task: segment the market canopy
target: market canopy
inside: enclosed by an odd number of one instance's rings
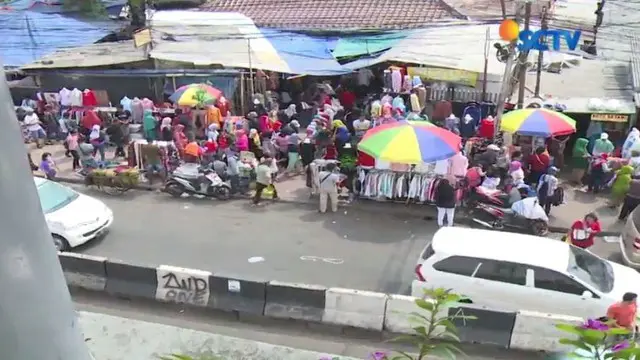
[[[229,67],[261,69],[283,73],[327,76],[347,73],[351,71],[342,67],[331,55],[324,41],[300,34],[270,30],[261,30],[256,27],[252,20],[241,14],[235,13],[220,13],[185,11],[160,11],[155,13],[151,21],[153,38],[155,46],[151,53],[152,58],[168,61],[192,63],[199,66],[218,65]]]
[[[445,68],[464,70],[483,74],[485,58],[485,45],[488,28],[489,34],[489,52],[487,73],[499,75],[504,74],[504,64],[497,60],[493,43],[505,43],[500,39],[498,31],[499,25],[448,25],[414,30],[405,38],[399,41],[387,51],[374,58],[357,60],[342,66],[354,70],[389,61],[394,61]]]
[[[367,131],[363,138],[357,146],[359,150],[377,159],[394,163],[411,164],[429,163],[450,158],[460,151],[461,138],[450,131],[425,121],[400,121],[379,126]]]

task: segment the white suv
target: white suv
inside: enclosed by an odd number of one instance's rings
[[[640,274],[630,268],[610,262],[584,250],[556,240],[528,235],[452,227],[446,227],[437,231],[431,243],[423,250],[415,270],[417,278],[412,285],[412,296],[423,296],[425,288],[448,288],[457,293],[467,296],[473,304],[506,311],[529,310],[547,313],[563,314],[581,317],[596,317],[604,315],[609,305],[620,300],[625,292],[640,293]]]

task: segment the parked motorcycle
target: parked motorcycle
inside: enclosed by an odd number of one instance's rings
[[[546,236],[548,233],[548,218],[539,204],[537,198],[527,198],[514,203],[513,208],[505,208],[490,204],[479,202],[474,203],[473,208],[469,209],[470,217],[473,222],[494,230],[499,230],[510,229],[522,232],[527,232],[537,236]]]
[[[220,200],[228,200],[231,196],[231,188],[230,184],[222,180],[215,171],[207,167],[198,167],[182,165],[175,170],[165,182],[164,191],[175,197],[180,197],[185,193],[193,195],[201,195],[214,197]]]

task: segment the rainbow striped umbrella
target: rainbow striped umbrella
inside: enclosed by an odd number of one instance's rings
[[[460,137],[445,129],[424,121],[401,121],[394,123],[386,124],[369,130],[358,145],[359,150],[377,159],[394,163],[411,164],[428,163],[449,158],[459,152],[461,141]]]
[[[562,113],[543,108],[529,108],[511,111],[502,116],[500,130],[511,133],[517,133],[521,135],[546,137],[568,135],[576,132],[575,121]]]
[[[180,87],[168,98],[173,102],[181,106],[190,106],[214,104],[222,95],[222,91],[207,84],[199,83],[201,84],[191,84]]]

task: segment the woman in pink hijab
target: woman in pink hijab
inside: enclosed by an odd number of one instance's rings
[[[247,135],[245,131],[241,129],[241,130],[236,131],[236,134],[235,145],[238,152],[245,151],[249,151],[249,140]]]
[[[266,115],[264,115],[260,117],[258,121],[259,129],[261,133],[270,132],[271,130],[271,123],[268,116]]]

